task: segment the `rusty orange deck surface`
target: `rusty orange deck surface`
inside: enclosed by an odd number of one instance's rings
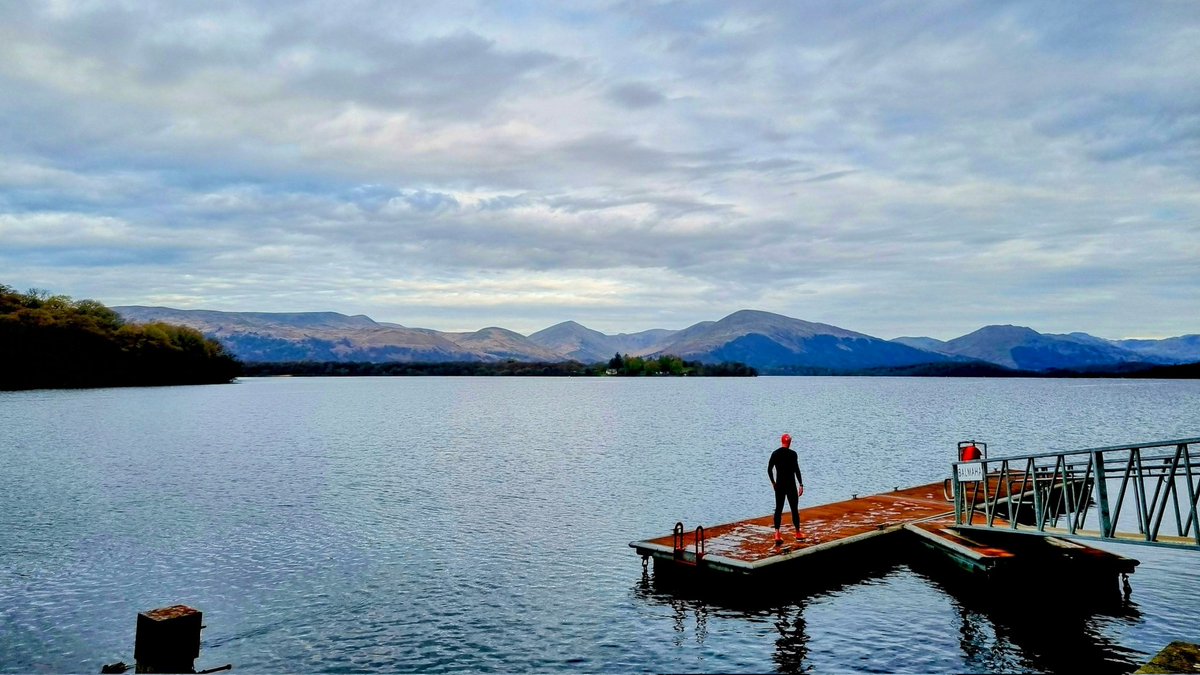
[[[200,611],[185,605],[175,605],[167,607],[161,608],[141,613],[149,619],[156,621],[168,621],[182,617],[200,613]]]
[[[910,530],[915,528],[941,539],[950,545],[967,549],[982,558],[997,559],[1014,558],[1015,554],[1009,550],[982,543],[967,537],[951,529],[956,523],[954,513],[948,514],[929,520],[912,523],[907,526]],[[985,514],[977,512],[971,517],[971,524],[980,525],[987,525],[987,519]],[[1008,521],[997,517],[993,522],[999,526],[1005,526]]]
[[[944,514],[953,509],[944,497],[941,483],[936,483],[896,491],[800,509],[800,518],[805,540],[797,543],[791,526],[790,512],[785,509],[782,520],[785,547],[775,547],[772,515],[705,528],[704,551],[709,556],[716,555],[748,563],[758,562],[777,555],[893,528],[918,520]],[[684,548],[691,552],[695,546],[695,531],[693,527],[684,533]],[[673,544],[673,535],[650,539],[646,543],[671,548]]]
[[[779,557],[792,558],[808,549],[833,547],[838,543],[866,537],[916,524],[926,531],[986,558],[1003,558],[1013,556],[1009,551],[977,543],[945,529],[954,524],[953,502],[946,499],[944,483],[934,483],[800,509],[800,519],[804,540],[795,539],[789,511],[785,508],[782,519],[783,546],[774,546],[773,515],[703,528],[705,556],[719,556],[738,563],[753,564]],[[689,553],[696,551],[695,524],[685,524],[682,548]],[[630,544],[637,549],[641,543],[668,549],[675,547],[674,534]],[[987,491],[1008,497],[1008,488],[994,475],[989,477]],[[964,491],[970,501],[982,502],[983,489]],[[1019,494],[1020,482],[1013,482],[1013,496]],[[983,513],[976,513],[974,519],[983,523]]]

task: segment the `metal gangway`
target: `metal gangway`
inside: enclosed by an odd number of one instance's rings
[[[1200,520],[1197,502],[1200,497],[1200,437],[1061,452],[1050,452],[989,459],[984,451],[981,456],[961,458],[952,464],[951,476],[956,528],[994,531],[1177,548],[1200,551]]]

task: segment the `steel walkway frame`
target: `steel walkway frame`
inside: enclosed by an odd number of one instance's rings
[[[1197,503],[1200,498],[1200,437],[1067,451],[955,462],[951,466],[956,529],[997,531],[1175,548],[1200,551],[1200,520]],[[988,478],[997,478],[996,488],[990,491]],[[1008,516],[1025,514],[1024,518]]]

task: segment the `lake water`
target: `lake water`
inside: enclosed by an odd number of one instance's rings
[[[919,569],[893,564],[874,577],[757,609],[739,609],[657,592],[627,542],[668,533],[675,522],[710,525],[769,513],[774,503],[764,469],[782,431],[793,434],[807,485],[802,507],[942,479],[959,440],[987,440],[991,456],[1200,436],[1200,381],[764,377],[747,379],[320,378],[244,379],[234,385],[0,393],[0,672],[98,672],[102,663],[132,660],[135,613],[180,602],[202,609],[206,626],[198,669],[233,662],[236,672],[286,671],[789,672],[915,672],[1131,670],[1173,639],[1200,640],[1200,554],[1152,548],[1112,547],[1141,561],[1130,606],[1121,611],[1056,618],[1052,639],[955,592]],[[1031,614],[1047,616],[1063,610],[1053,579],[1032,580]]]

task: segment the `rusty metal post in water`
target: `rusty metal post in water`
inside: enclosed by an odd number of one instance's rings
[[[137,617],[134,658],[136,662],[136,673],[195,673],[194,660],[199,657],[202,622],[202,612],[185,605],[176,605],[140,613]]]

